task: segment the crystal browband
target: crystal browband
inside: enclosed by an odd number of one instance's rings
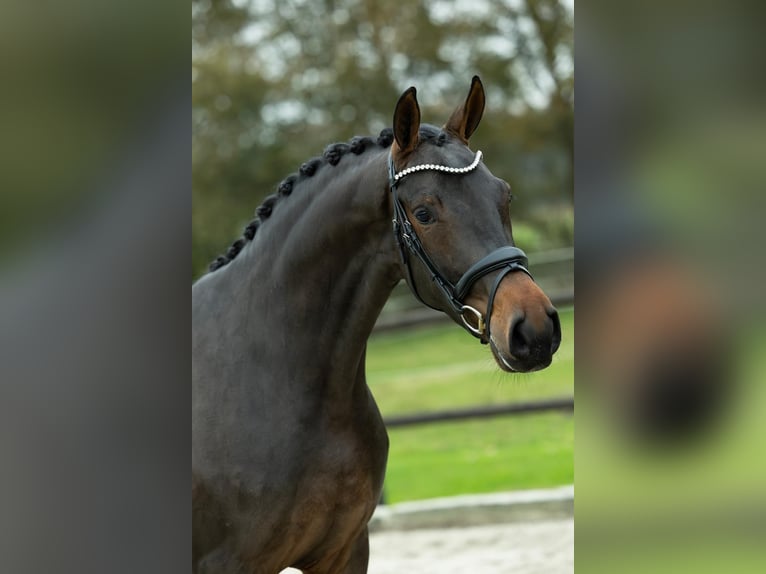
[[[480,163],[482,156],[482,152],[478,150],[472,163],[466,167],[458,168],[435,164],[422,164],[409,167],[398,173],[392,173],[393,181],[398,183],[400,179],[415,172],[424,171],[440,171],[448,173],[461,174],[473,171]]]

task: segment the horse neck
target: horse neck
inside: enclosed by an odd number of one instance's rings
[[[240,341],[256,354],[259,368],[272,361],[279,361],[272,367],[288,380],[337,387],[338,392],[347,393],[348,385],[363,380],[364,358],[367,339],[384,304],[401,275],[391,229],[391,211],[386,168],[386,153],[377,150],[346,158],[337,167],[325,166],[295,188],[292,195],[277,204],[270,218],[262,224],[253,241],[225,269],[229,280],[240,286],[231,299],[234,303],[229,318],[237,322]]]

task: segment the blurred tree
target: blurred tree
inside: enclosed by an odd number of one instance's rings
[[[510,181],[519,200],[513,209],[529,211],[535,203],[571,201],[573,85],[571,8],[553,0],[473,0],[469,1],[421,0],[400,4],[370,0],[192,0],[193,166],[193,275],[198,275],[237,235],[263,197],[287,174],[333,141],[345,141],[357,134],[374,134],[387,125],[400,92],[409,85],[417,85],[426,121],[442,122],[464,96],[472,74],[481,75],[489,97],[485,120],[476,136],[476,146],[484,150],[496,174]]]
[[[566,8],[557,0],[525,0],[526,10],[535,26],[535,33],[541,44],[541,53],[535,59],[543,65],[553,84],[553,88],[550,92],[549,111],[555,123],[560,141],[566,146],[569,162],[567,178],[568,183],[567,188],[573,196],[574,190],[573,168],[574,156],[574,120],[573,109],[574,87],[573,64],[574,59],[573,48],[573,21],[570,17]]]

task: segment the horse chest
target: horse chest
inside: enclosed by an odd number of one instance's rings
[[[324,556],[333,555],[363,532],[377,504],[380,494],[385,466],[385,453],[388,445],[371,445],[366,441],[370,438],[349,433],[319,432],[311,441],[315,446],[308,451],[302,459],[288,509],[284,507],[281,515],[283,520],[280,537],[283,544],[292,549],[292,554],[297,563],[310,564]]]
[[[323,507],[330,513],[355,513],[357,509],[362,509],[365,514],[373,510],[378,498],[385,469],[385,454],[387,446],[370,444],[366,437],[362,437],[345,432],[341,434],[332,433],[320,434],[316,441],[319,445],[302,463],[300,486],[296,493],[296,502],[298,506]]]

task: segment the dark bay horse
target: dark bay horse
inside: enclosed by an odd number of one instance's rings
[[[273,574],[289,566],[311,573],[365,573],[368,561],[367,524],[380,497],[389,443],[381,416],[365,380],[365,347],[376,320],[393,287],[404,277],[421,302],[443,311],[490,348],[501,370],[527,372],[547,367],[561,340],[556,309],[527,273],[525,254],[512,243],[508,185],[494,176],[467,144],[482,117],[485,90],[475,76],[467,98],[441,129],[421,123],[415,87],[404,92],[394,109],[393,130],[384,130],[378,138],[353,138],[349,144],[334,144],[280,184],[278,193],[266,199],[241,238],[193,286],[192,504],[193,512],[193,572]]]

